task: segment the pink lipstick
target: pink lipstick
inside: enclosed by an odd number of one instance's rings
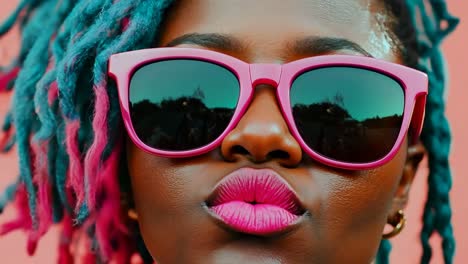
[[[239,232],[255,235],[267,235],[280,232],[295,224],[304,213],[305,211],[301,205],[295,193],[285,180],[274,171],[269,169],[263,169],[243,168],[233,172],[225,177],[217,186],[207,202],[210,211],[230,228]]]

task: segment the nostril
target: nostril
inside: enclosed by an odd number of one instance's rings
[[[234,154],[238,154],[245,155],[249,154],[249,151],[245,148],[239,145],[236,145],[232,147],[232,152],[230,153]]]
[[[268,160],[273,159],[288,159],[290,158],[290,154],[288,152],[281,150],[275,150],[268,153],[267,158]]]
[[[290,154],[286,151],[280,150],[275,150],[270,152],[260,161],[262,162],[270,160],[278,159],[279,160],[286,160],[290,158]],[[240,145],[236,145],[231,148],[231,155],[236,154],[248,156],[252,156],[252,153],[248,152],[250,151],[244,147]]]

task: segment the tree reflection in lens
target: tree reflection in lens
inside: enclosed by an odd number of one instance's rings
[[[187,96],[175,99],[166,99],[159,103],[155,103],[145,100],[139,102],[131,105],[131,117],[135,131],[139,138],[147,145],[156,148],[166,150],[187,150],[201,147],[215,140],[226,128],[234,113],[234,109],[224,108],[215,108],[211,109],[205,106],[201,98],[201,94],[199,93],[193,96]]]
[[[377,116],[359,121],[352,117],[346,109],[338,102],[325,101],[325,102],[308,105],[300,104],[293,105],[293,114],[299,132],[306,143],[315,151],[329,158],[342,161],[355,162],[369,162],[377,160],[381,158],[387,154],[393,146],[399,132],[402,120],[402,115],[397,115],[382,117]]]

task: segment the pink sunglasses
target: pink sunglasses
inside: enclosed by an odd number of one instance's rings
[[[117,83],[123,120],[129,136],[138,147],[149,153],[169,158],[190,157],[203,154],[219,146],[226,135],[235,128],[250,104],[256,86],[262,84],[270,85],[275,88],[280,108],[291,133],[306,153],[321,163],[338,168],[355,170],[375,168],[384,164],[395,156],[410,128],[413,142],[419,137],[422,128],[428,84],[427,76],[422,72],[397,64],[362,56],[332,55],[310,57],[283,64],[250,64],[228,55],[208,50],[187,48],[154,48],[111,55],[109,66],[109,74]]]

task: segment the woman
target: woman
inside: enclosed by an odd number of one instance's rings
[[[431,167],[429,198],[426,205],[421,239],[424,249],[421,263],[428,263],[432,255],[428,240],[435,231],[442,235],[445,263],[451,263],[455,248],[451,225],[449,200],[450,176],[445,149],[449,143],[448,128],[442,110],[443,78],[438,44],[458,23],[449,15],[443,2],[401,1],[257,1],[235,2],[208,0],[186,1],[24,1],[0,30],[3,34],[16,22],[23,26],[23,45],[17,60],[3,78],[16,78],[10,87],[14,89],[13,108],[4,125],[6,150],[16,141],[20,160],[20,179],[7,190],[5,197],[16,204],[21,213],[18,219],[4,226],[3,233],[22,228],[29,232],[28,252],[32,255],[40,238],[54,222],[62,226],[59,262],[71,263],[79,241],[86,242],[85,262],[113,261],[125,263],[137,254],[146,262],[171,263],[354,263],[386,262],[390,248],[388,239],[400,232],[405,223],[404,210],[412,181],[421,158],[428,152]],[[425,28],[414,28],[419,13]],[[427,120],[419,140],[425,108]],[[430,86],[426,101],[428,76]]]

